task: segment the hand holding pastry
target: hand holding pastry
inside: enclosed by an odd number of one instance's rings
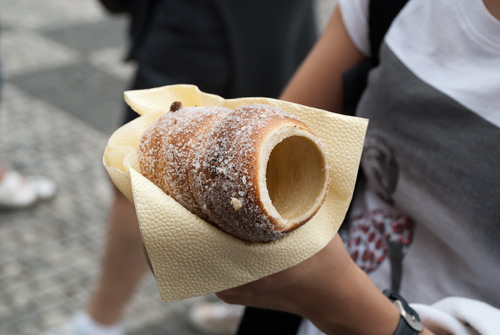
[[[367,120],[343,116],[281,100],[258,98],[225,99],[201,92],[193,85],[174,85],[145,90],[129,91],[125,93],[126,102],[142,116],[118,129],[109,140],[104,157],[104,164],[115,185],[134,203],[140,226],[141,234],[152,264],[160,293],[164,301],[173,301],[216,292],[248,283],[292,267],[322,250],[334,236],[344,216],[350,201],[357,173]],[[256,133],[260,135],[242,142],[254,153],[239,149],[237,137]],[[231,129],[232,136],[217,135],[224,133],[231,118],[235,118],[237,122]],[[233,233],[227,225],[242,222],[244,228]],[[156,128],[149,136],[144,134],[159,120],[167,124]],[[157,165],[153,162],[155,155],[173,158]],[[174,101],[182,101],[184,108],[175,103],[172,113],[169,109]],[[157,174],[163,174],[163,180],[152,181]],[[195,135],[198,131],[204,134],[199,142]],[[179,175],[177,182],[163,183]],[[184,122],[190,126],[183,131],[179,130]],[[246,128],[245,122],[252,123],[253,131]],[[230,220],[215,221],[227,214]],[[142,167],[139,159],[141,155],[147,164]],[[325,187],[330,179],[329,190],[325,198]],[[162,156],[152,147],[164,149]],[[161,136],[162,131],[169,132],[171,136]],[[217,118],[225,114],[230,118]],[[201,114],[200,110],[211,110]]]
[[[400,314],[389,299],[375,286],[371,280],[352,260],[344,246],[338,234],[325,248],[302,263],[275,274],[244,285],[217,293],[218,297],[228,303],[268,309],[282,310],[303,316],[312,322],[323,332],[327,334],[393,334],[397,327],[400,320]],[[427,328],[419,334],[426,335],[433,335]]]

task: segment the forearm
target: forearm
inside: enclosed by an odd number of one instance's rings
[[[309,259],[287,270],[245,285],[219,293],[218,296],[226,302],[262,308],[281,310],[301,315],[313,322],[320,330],[329,335],[338,334],[389,335],[394,334],[400,319],[400,315],[389,299],[383,295],[366,274],[356,266],[348,254],[339,236],[336,236],[323,250]],[[430,331],[424,330],[423,335],[432,335]]]
[[[365,334],[389,335],[394,333],[400,319],[400,315],[389,299],[380,292],[367,275],[356,266],[348,254],[338,235],[321,251],[309,259],[289,269],[246,285],[218,293],[220,298],[229,303],[287,311],[301,315],[309,319],[326,334]],[[342,104],[342,74],[365,58],[354,45],[345,29],[339,9],[337,8],[330,23],[320,40],[290,82],[280,99],[340,113]],[[424,335],[432,334],[424,330]]]
[[[320,329],[327,334],[393,334],[401,317],[389,299],[385,297],[364,272],[352,262],[338,235],[323,251],[325,260],[322,266],[321,276],[315,276],[315,279],[302,282],[302,294],[295,295],[296,302],[289,305],[294,306],[299,306],[295,312],[309,319]],[[327,257],[334,253],[337,257]]]
[[[339,236],[336,236],[332,242],[322,251],[325,259],[322,263],[323,266],[321,276],[316,276],[311,280],[302,283],[303,289],[296,288],[295,292],[301,293],[294,296],[295,301],[288,306],[298,306],[294,312],[305,317],[315,324],[318,328],[328,335],[339,334],[347,335],[354,334],[367,335],[371,334],[384,335],[393,335],[400,320],[400,314],[389,299],[379,290],[368,276],[352,261]],[[427,328],[419,335],[434,335]],[[334,252],[337,257],[330,257]],[[325,260],[330,259],[330,263]]]

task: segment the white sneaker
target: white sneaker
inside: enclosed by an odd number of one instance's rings
[[[64,325],[59,328],[51,330],[48,331],[43,333],[42,335],[78,335],[82,334],[82,333],[73,322],[68,322],[68,323]]]
[[[188,318],[192,326],[201,332],[208,335],[231,335],[236,333],[244,311],[244,306],[234,305],[227,304],[223,302],[201,302],[193,305],[189,312]]]
[[[107,326],[101,325],[97,323],[85,312],[81,312],[74,317],[68,322],[59,328],[45,332],[41,335],[124,335],[124,330],[121,324],[116,325],[112,326]]]
[[[48,179],[41,177],[25,177],[15,171],[6,171],[3,177],[0,181],[0,209],[21,209],[31,207],[40,201],[44,201],[52,199],[55,196],[57,188],[54,182]]]

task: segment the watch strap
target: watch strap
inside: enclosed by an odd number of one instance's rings
[[[415,310],[411,308],[404,298],[393,290],[388,289],[383,292],[393,303],[393,304],[397,309],[401,316],[401,317],[395,332],[394,335],[416,335],[423,330],[423,326],[420,321],[418,314]]]

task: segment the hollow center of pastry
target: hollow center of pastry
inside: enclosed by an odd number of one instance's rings
[[[317,210],[324,200],[328,185],[328,173],[324,154],[308,133],[304,132],[306,136],[291,134],[275,145],[271,152],[267,163],[266,176],[267,189],[272,205],[282,219],[282,223],[286,225],[285,229],[308,220]]]

